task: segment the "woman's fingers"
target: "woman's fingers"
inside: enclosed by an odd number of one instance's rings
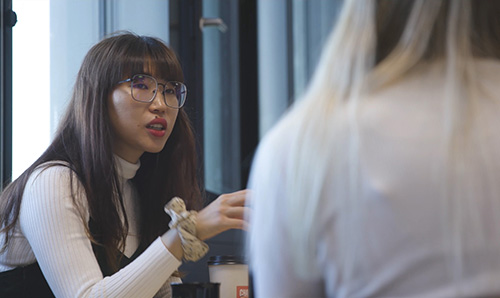
[[[237,229],[248,230],[248,225],[249,225],[247,221],[240,219],[228,219],[228,223],[232,230],[233,229]]]
[[[239,191],[227,194],[221,195],[221,199],[228,204],[232,206],[244,206],[247,197],[249,192],[246,190],[242,190],[240,191]]]
[[[222,195],[198,213],[197,228],[199,239],[207,239],[227,230],[232,229],[248,229],[248,223],[246,220],[246,214],[249,210],[245,203],[248,193],[247,189]]]
[[[245,218],[245,214],[249,208],[248,207],[239,206],[235,207],[231,207],[226,209],[225,214],[228,218],[243,219]]]

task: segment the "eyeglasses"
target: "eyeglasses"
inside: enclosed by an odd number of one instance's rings
[[[153,101],[157,93],[159,85],[163,87],[163,92],[161,92],[164,98],[165,104],[169,107],[177,109],[181,108],[185,103],[187,95],[187,87],[183,83],[175,81],[169,81],[164,84],[160,83],[152,76],[141,74],[136,74],[131,78],[118,82],[117,84],[128,82],[130,82],[132,98],[139,102],[149,103]]]

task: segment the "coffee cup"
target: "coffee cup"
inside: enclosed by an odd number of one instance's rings
[[[248,285],[249,285],[248,266],[244,261],[242,257],[228,255],[226,256],[213,256],[209,258],[208,265],[210,282],[216,283],[220,283],[220,298],[249,298]]]

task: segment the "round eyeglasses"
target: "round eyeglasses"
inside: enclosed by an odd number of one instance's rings
[[[164,84],[158,82],[154,77],[143,74],[136,74],[131,78],[118,82],[117,84],[128,82],[130,82],[132,98],[139,102],[149,103],[153,101],[157,93],[159,85],[164,87],[162,93],[166,106],[177,109],[181,108],[185,103],[187,95],[187,87],[183,83],[175,81],[169,81]]]

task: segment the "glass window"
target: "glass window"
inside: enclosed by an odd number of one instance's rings
[[[292,32],[293,40],[293,93],[295,97],[300,96],[303,92],[316,67],[323,45],[333,26],[342,3],[340,0],[323,0],[315,1],[293,0],[292,5],[292,12],[291,16],[293,20]]]
[[[131,0],[70,0],[13,0],[13,10],[17,13],[18,21],[13,30],[13,161],[12,178],[16,178],[43,153],[49,144],[70,97],[75,78],[84,56],[89,49],[105,35],[120,30],[126,30],[141,34],[156,36],[168,42],[169,33],[168,1],[160,0],[148,0],[138,9],[138,2]]]
[[[14,179],[18,176],[43,152],[50,142],[50,44],[50,37],[49,15],[50,5],[49,0],[13,0],[13,9],[17,14],[19,20],[13,28],[13,133],[12,174]]]
[[[258,46],[259,68],[259,132],[261,137],[277,122],[291,103],[302,94],[309,81],[318,61],[324,43],[333,26],[343,1],[339,0],[317,0],[313,1],[303,0],[275,0],[271,1],[265,0],[258,0]]]
[[[203,94],[204,121],[203,125],[204,133],[204,161],[205,185],[206,189],[214,193],[222,193],[235,191],[241,188],[240,161],[240,131],[239,123],[240,117],[239,96],[239,62],[238,5],[238,1],[204,0],[203,5],[203,13],[205,24],[203,28],[203,83],[204,87]]]

